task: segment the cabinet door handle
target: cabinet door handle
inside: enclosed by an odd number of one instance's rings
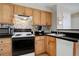
[[[3,41],[0,42],[3,43]]]
[[[3,50],[4,49],[0,49],[2,52]]]

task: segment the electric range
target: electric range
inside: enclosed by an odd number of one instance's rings
[[[14,35],[12,37],[12,55],[14,56],[21,55],[34,52],[34,44],[35,40],[34,42],[35,37],[33,33],[31,32],[14,32]]]

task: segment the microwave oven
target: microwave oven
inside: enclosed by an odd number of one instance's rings
[[[9,27],[7,28],[0,28],[0,35],[12,35],[13,29]]]

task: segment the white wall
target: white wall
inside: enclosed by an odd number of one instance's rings
[[[70,29],[71,27],[71,13],[67,11],[64,11],[63,14],[64,18],[63,19],[63,29]]]
[[[52,7],[52,14],[53,12],[52,19],[52,25],[51,29],[54,30],[58,29],[57,28],[57,23],[58,25],[57,21],[58,20],[57,17],[63,17],[62,20],[62,25],[63,27],[60,29],[67,29],[71,28],[71,12],[70,14],[69,10],[65,9],[63,6],[55,5]],[[59,26],[58,26],[58,27],[59,27]],[[60,26],[60,27],[61,27],[61,26]]]
[[[71,27],[71,14],[69,10],[67,9],[62,5],[57,5],[57,28],[60,29],[70,29]],[[60,24],[60,22],[61,22],[61,23]]]
[[[57,6],[55,4],[52,8],[52,27],[51,28],[52,30],[56,30],[57,24]]]
[[[76,14],[71,15],[71,28],[74,29],[79,29],[79,13],[74,13]]]

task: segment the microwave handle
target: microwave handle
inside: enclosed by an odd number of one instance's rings
[[[10,33],[11,28],[9,26],[9,30],[8,28],[9,31],[9,35],[11,32]]]

